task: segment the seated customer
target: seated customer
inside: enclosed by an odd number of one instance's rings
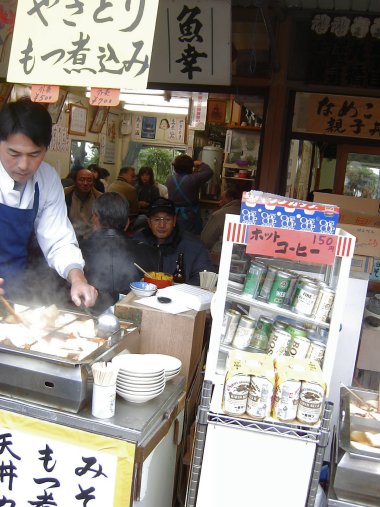
[[[138,243],[126,235],[125,231],[128,225],[128,202],[123,196],[115,192],[105,192],[94,203],[92,220],[93,226],[93,232],[89,239],[83,242],[81,246],[83,256],[85,260],[85,274],[90,283],[97,288],[99,295],[95,310],[102,311],[119,300],[119,294],[126,294],[130,291],[129,284],[141,279],[141,272],[134,266],[135,261],[147,271],[157,271],[159,258],[157,249]]]
[[[152,202],[148,209],[148,227],[136,234],[135,239],[158,249],[160,256],[159,271],[171,274],[175,271],[177,258],[179,253],[183,253],[186,277],[186,283],[194,285],[200,285],[199,272],[205,270],[212,271],[213,268],[209,254],[203,243],[194,235],[186,231],[181,232],[176,224],[176,216],[175,207],[173,201],[163,198],[159,198]]]
[[[89,169],[81,168],[75,174],[74,186],[65,187],[64,191],[68,217],[72,224],[76,234],[79,243],[90,235],[92,229],[91,224],[91,220],[93,205],[96,199],[103,194],[94,188],[94,175]]]

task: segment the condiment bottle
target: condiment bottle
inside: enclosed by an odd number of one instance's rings
[[[173,283],[176,284],[185,283],[186,281],[185,273],[184,258],[184,254],[179,252],[176,263],[176,268],[173,274]]]

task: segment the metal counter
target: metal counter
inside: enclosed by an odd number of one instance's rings
[[[116,395],[116,404],[115,415],[109,419],[97,419],[91,415],[91,402],[78,413],[72,413],[47,407],[5,396],[0,394],[0,408],[8,411],[66,426],[94,433],[102,434],[110,437],[122,439],[135,443],[139,446],[144,446],[150,439],[170,417],[172,413],[176,408],[185,386],[185,377],[178,376],[168,382],[162,394],[152,400],[142,404],[135,404],[124,400]]]

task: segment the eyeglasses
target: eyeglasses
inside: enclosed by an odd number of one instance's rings
[[[161,222],[165,224],[169,224],[173,221],[173,217],[155,217],[150,219],[153,224],[157,225]]]

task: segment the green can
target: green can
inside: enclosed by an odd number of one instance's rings
[[[250,296],[255,299],[258,293],[262,282],[263,274],[265,271],[265,267],[258,262],[252,261],[246,276],[245,281],[243,288],[243,294]]]
[[[275,306],[281,307],[284,303],[286,296],[288,290],[292,279],[293,278],[291,274],[285,271],[279,270],[276,274],[272,286],[271,290],[268,297],[268,304]]]
[[[250,346],[254,348],[259,350],[266,351],[268,344],[269,338],[272,330],[273,322],[272,320],[265,317],[259,317],[250,344]]]

